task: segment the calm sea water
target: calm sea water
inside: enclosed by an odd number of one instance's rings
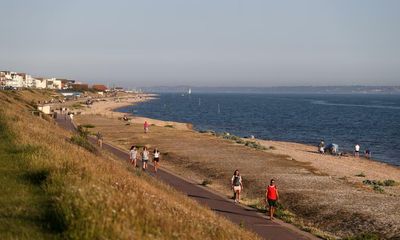
[[[356,143],[360,143],[362,152],[367,148],[371,150],[374,159],[395,165],[400,166],[400,95],[333,95],[285,94],[219,94],[195,94],[183,96],[179,94],[161,94],[158,99],[137,105],[121,108],[119,111],[157,119],[192,123],[197,130],[213,130],[219,132],[226,132],[243,137],[253,135],[257,138],[297,142],[317,145],[320,139],[324,139],[326,143],[338,143],[340,150],[351,151]]]

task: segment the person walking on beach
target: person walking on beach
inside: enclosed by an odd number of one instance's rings
[[[234,195],[235,203],[240,203],[240,194],[243,189],[242,178],[240,175],[239,170],[236,169],[234,172],[234,173],[231,180],[231,185],[233,192],[234,190]]]
[[[357,157],[359,157],[360,147],[359,143],[358,145],[357,143],[355,146],[354,156]]]
[[[153,157],[154,172],[157,173],[159,165],[160,157],[160,153],[158,149],[156,148],[155,147],[153,154],[154,159]]]
[[[135,146],[131,146],[129,153],[130,161],[132,165],[136,168],[137,166],[137,148]]]
[[[149,158],[149,152],[146,146],[144,148],[143,146],[142,157],[142,169],[144,172],[147,168],[147,166]]]
[[[275,218],[273,217],[277,206],[277,202],[279,197],[277,186],[276,187],[274,179],[271,179],[270,184],[267,186],[265,196],[265,200],[267,204],[268,202],[269,208],[269,214],[270,220],[273,220]]]
[[[366,149],[365,152],[365,157],[369,159],[370,157],[371,159],[371,151],[368,149]]]
[[[147,133],[149,129],[149,124],[146,120],[144,123],[144,132]]]
[[[103,142],[103,137],[101,133],[99,131],[96,135],[97,141],[97,145],[101,148],[102,148]]]

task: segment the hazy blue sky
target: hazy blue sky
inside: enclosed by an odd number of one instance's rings
[[[41,0],[0,0],[0,68],[6,70],[25,71],[34,75],[55,76],[91,82],[114,83],[129,87],[163,85],[222,86],[272,86],[295,85],[349,85],[354,84],[377,85],[400,85],[400,0],[303,0],[246,1],[224,0],[191,0],[129,1],[71,0],[67,1]]]

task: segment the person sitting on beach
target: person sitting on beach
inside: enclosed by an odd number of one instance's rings
[[[96,135],[97,140],[97,144],[101,149],[102,147],[103,141],[103,137],[101,133],[99,131]]]
[[[231,182],[232,189],[234,192],[235,203],[240,203],[240,194],[243,189],[242,178],[240,175],[239,170],[236,169],[232,177]]]
[[[124,121],[128,121],[129,120],[127,116],[125,115],[124,114],[123,119]]]
[[[136,168],[137,166],[137,148],[135,146],[131,146],[129,153],[130,161],[132,165]]]
[[[154,159],[153,157],[154,171],[156,174],[159,166],[160,157],[160,153],[158,149],[156,148],[155,148],[153,153]]]
[[[143,150],[141,156],[142,154],[142,169],[144,172],[147,168],[147,166],[149,158],[149,152],[146,146],[142,148],[144,149]]]
[[[357,143],[355,146],[354,156],[357,157],[359,157],[360,147],[359,143],[358,145]]]
[[[279,196],[277,187],[274,182],[275,182],[274,179],[271,179],[270,184],[267,186],[265,196],[265,200],[267,204],[268,202],[269,208],[269,214],[270,220],[273,220],[275,218],[273,217],[276,207],[277,207],[277,203]]]
[[[149,125],[147,121],[145,121],[144,124],[144,132],[147,133],[149,129]]]

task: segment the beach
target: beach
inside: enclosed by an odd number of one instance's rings
[[[93,132],[99,131],[103,134],[105,141],[127,151],[131,145],[158,147],[162,154],[161,166],[173,172],[200,184],[209,181],[208,187],[229,197],[231,196],[229,180],[234,170],[239,168],[244,180],[243,203],[263,210],[263,190],[270,178],[275,178],[281,194],[281,203],[289,210],[282,218],[316,234],[328,236],[342,237],[364,233],[378,233],[386,238],[400,236],[400,186],[374,186],[362,182],[392,180],[396,183],[400,182],[400,169],[394,166],[362,158],[332,156],[327,154],[323,155],[316,152],[316,146],[287,142],[243,139],[243,141],[255,141],[269,150],[257,150],[217,136],[211,133],[200,133],[193,130],[190,124],[170,122],[133,116],[128,122],[121,119],[124,114],[112,111],[117,108],[148,99],[152,96],[136,97],[123,99],[108,99],[95,103],[87,109],[81,109],[81,115],[75,117],[77,124],[91,124],[95,126]],[[143,134],[143,121],[148,121],[151,125],[149,134]]]

